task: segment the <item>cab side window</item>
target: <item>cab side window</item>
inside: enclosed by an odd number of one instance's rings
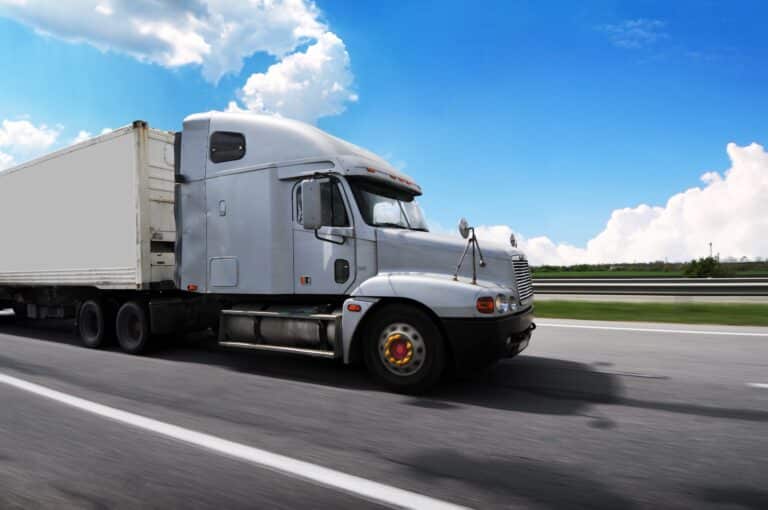
[[[323,210],[323,226],[344,227],[350,226],[349,220],[342,195],[341,189],[339,184],[335,182],[326,182],[321,185],[321,193],[325,206]],[[296,193],[295,208],[296,210],[296,222],[301,223],[302,218],[301,203],[301,186],[296,186]]]
[[[215,163],[220,163],[242,159],[245,155],[246,150],[245,137],[242,133],[218,131],[212,134],[210,140],[210,160]]]

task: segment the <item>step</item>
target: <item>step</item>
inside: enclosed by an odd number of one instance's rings
[[[302,313],[290,312],[259,311],[255,310],[246,310],[228,309],[220,311],[222,315],[235,316],[263,317],[274,318],[296,319],[301,320],[314,320],[335,321],[341,319],[341,314],[335,314]]]
[[[219,341],[219,345],[227,347],[244,348],[256,350],[279,352],[296,354],[331,359],[336,357],[336,354],[332,351],[320,350],[303,348],[249,343],[245,342],[227,341]]]

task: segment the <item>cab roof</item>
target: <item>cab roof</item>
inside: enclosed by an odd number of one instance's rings
[[[331,161],[340,166],[339,170],[344,174],[364,177],[406,190],[416,195],[421,195],[421,188],[411,177],[397,169],[376,154],[325,132],[314,126],[298,121],[276,116],[243,112],[226,112],[212,111],[188,116],[184,121],[185,130],[207,124],[210,132],[223,131],[242,133],[246,138],[246,156],[237,163],[241,166],[257,166],[298,161],[319,160],[323,159]]]

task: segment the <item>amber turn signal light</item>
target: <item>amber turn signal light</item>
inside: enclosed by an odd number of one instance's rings
[[[493,313],[495,309],[494,298],[490,297],[479,297],[476,303],[476,308],[479,313],[489,314]]]

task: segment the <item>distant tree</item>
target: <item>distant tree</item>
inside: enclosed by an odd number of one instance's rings
[[[687,264],[684,270],[684,274],[688,276],[707,277],[727,276],[727,271],[720,261],[713,257],[705,257],[694,260]]]

